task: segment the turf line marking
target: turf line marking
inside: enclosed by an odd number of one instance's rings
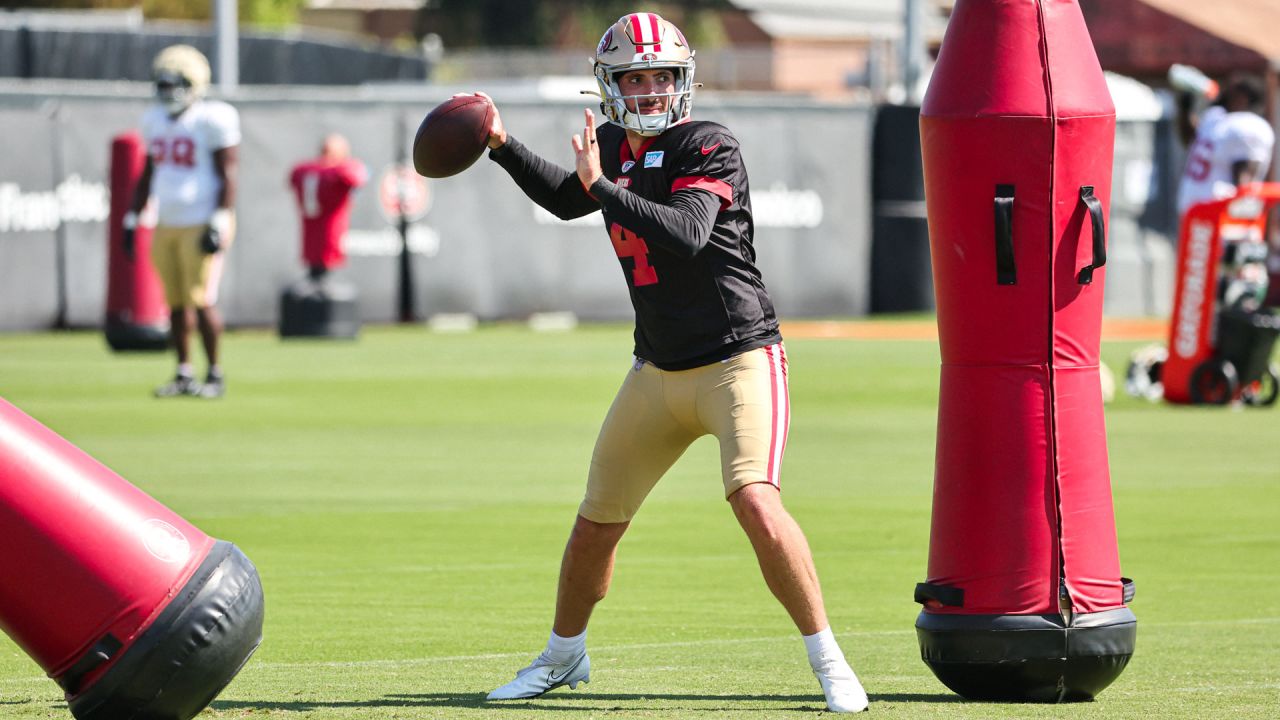
[[[255,663],[253,667],[266,668],[331,667],[337,668],[394,666],[473,661],[528,657],[536,653],[528,652],[517,652],[401,659],[395,660],[335,661],[299,663]],[[592,652],[598,654],[621,651],[664,648],[760,643],[789,642],[797,640],[795,635],[769,637],[683,641],[655,643],[639,643],[593,647]],[[916,634],[913,630],[837,632],[837,637],[866,637]]]

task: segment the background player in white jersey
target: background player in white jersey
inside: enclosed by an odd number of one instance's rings
[[[207,59],[193,47],[178,44],[164,49],[152,63],[157,102],[142,117],[142,133],[148,157],[135,193],[132,209],[124,218],[125,255],[132,258],[134,229],[149,198],[154,197],[157,221],[150,255],[163,284],[171,315],[171,331],[178,362],[174,379],[154,391],[157,397],[188,395],[215,398],[225,394],[225,380],[219,361],[219,342],[223,326],[216,307],[217,291],[226,253],[234,236],[234,208],[240,132],[238,111],[226,103],[202,99],[212,76]],[[209,365],[204,383],[196,381],[190,358],[190,334],[197,323]]]
[[[1265,180],[1274,147],[1274,130],[1259,113],[1265,94],[1260,82],[1250,77],[1236,77],[1227,84],[1217,102],[1204,111],[1197,119],[1192,112],[1191,95],[1180,96],[1178,126],[1184,142],[1189,142],[1188,157],[1180,183],[1178,197],[1178,212],[1181,217],[1193,204],[1233,196],[1238,185]]]
[[[605,32],[594,57],[603,113],[611,122],[596,129],[593,112],[586,110],[584,134],[572,138],[577,170],[569,171],[545,160],[508,135],[495,108],[490,134],[491,156],[532,200],[562,219],[581,217],[600,209],[636,314],[634,359],[600,431],[588,471],[587,488],[563,556],[552,631],[545,650],[513,680],[489,693],[490,701],[527,698],[589,680],[586,629],[592,610],[609,588],[617,545],[651,489],[697,437],[710,434],[719,440],[724,495],[752,545],[765,581],[798,628],[830,711],[853,712],[867,709],[867,696],[831,631],[811,553],[803,532],[781,503],[780,469],[790,416],[787,394],[787,360],[774,308],[757,266],[748,178],[736,137],[721,124],[691,119],[694,60],[685,38],[675,26],[653,13],[625,15]]]

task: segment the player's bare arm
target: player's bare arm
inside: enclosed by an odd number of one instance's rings
[[[134,190],[134,195],[130,207],[130,211],[135,214],[141,212],[145,206],[151,194],[151,188],[154,165],[152,158],[149,155],[146,160],[141,174]]]
[[[1234,184],[1238,187],[1247,184],[1261,181],[1260,172],[1259,172],[1261,165],[1258,161],[1239,161],[1232,164],[1232,175]]]
[[[149,154],[145,161],[143,170],[134,189],[134,193],[129,210],[124,215],[121,220],[122,230],[122,248],[125,258],[132,261],[135,254],[135,235],[139,220],[139,215],[144,208],[150,196],[153,171],[153,162]]]
[[[214,151],[213,155],[215,171],[220,181],[220,188],[218,196],[218,208],[234,209],[238,180],[238,146],[231,146]]]
[[[1184,148],[1188,147],[1194,142],[1199,124],[1199,119],[1194,110],[1195,97],[1187,92],[1178,93],[1177,100],[1176,125],[1178,136]]]

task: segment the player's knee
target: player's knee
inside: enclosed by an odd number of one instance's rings
[[[574,554],[600,551],[610,549],[619,542],[630,522],[608,523],[602,523],[589,520],[579,515],[572,530],[569,541],[569,551]]]
[[[753,536],[763,539],[777,539],[782,533],[781,517],[785,511],[782,507],[777,489],[773,486],[766,483],[754,483],[744,486],[729,497],[730,503],[739,522],[746,531]]]

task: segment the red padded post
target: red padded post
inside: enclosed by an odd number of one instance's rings
[[[141,224],[135,230],[135,249],[133,261],[126,258],[122,246],[122,218],[131,206],[135,188],[144,168],[146,156],[140,133],[130,131],[113,138],[111,148],[110,181],[111,198],[107,240],[108,244],[107,260],[108,274],[105,324],[104,329],[108,343],[114,350],[163,350],[167,344],[169,325],[169,310],[165,301],[162,287],[150,259],[152,228]]]
[[[1106,211],[1110,200],[1115,111],[1076,0],[958,0],[921,112],[922,147],[942,362],[933,512],[927,581],[916,588],[924,607],[916,623],[923,657],[943,682],[967,697],[1041,701],[1090,699],[1116,677],[1132,655],[1136,621],[1125,605],[1112,507],[1098,364],[1105,266]]]

